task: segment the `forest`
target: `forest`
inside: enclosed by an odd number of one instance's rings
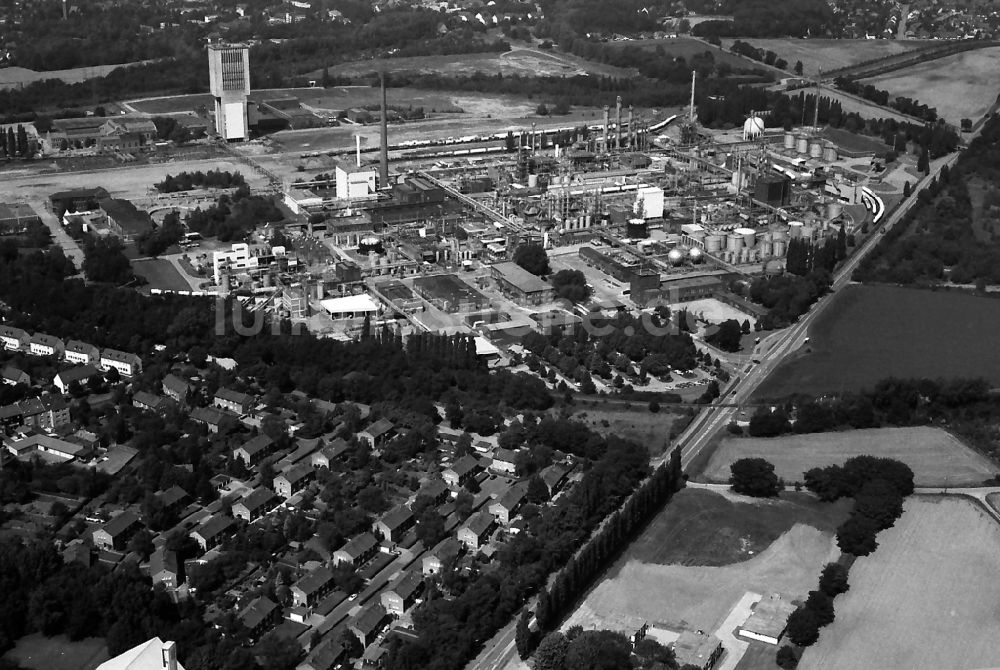
[[[836,32],[839,28],[839,21],[830,6],[822,0],[730,0],[718,9],[719,13],[733,15],[733,21],[712,20],[699,23],[692,28],[692,34],[703,37],[715,36],[722,37],[749,37],[754,38],[777,37],[817,37]]]

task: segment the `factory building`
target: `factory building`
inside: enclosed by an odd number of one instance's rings
[[[491,275],[498,285],[501,292],[516,303],[522,305],[536,305],[551,301],[554,297],[554,290],[551,285],[512,262],[502,262],[491,266]]]
[[[377,189],[377,167],[359,165],[346,162],[338,162],[335,167],[336,189],[336,197],[342,199],[350,199],[365,198],[375,193]]]

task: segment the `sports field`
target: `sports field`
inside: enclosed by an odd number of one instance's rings
[[[761,457],[774,464],[776,473],[787,482],[801,481],[807,469],[842,463],[850,457],[865,454],[896,459],[906,463],[914,472],[916,486],[977,486],[997,473],[997,467],[942,429],[930,427],[908,427],[903,428],[884,428],[784,436],[776,438],[725,438],[712,457],[699,480],[721,483],[728,482],[731,464],[740,458]]]
[[[996,668],[1000,662],[1000,618],[996,615],[1000,598],[1000,526],[972,503],[952,498],[915,498],[906,500],[904,515],[889,529],[878,535],[879,548],[870,556],[857,559],[850,572],[850,590],[835,600],[836,620],[822,630],[817,644],[806,650],[798,667],[802,670],[856,670],[863,667],[884,670],[922,670]]]
[[[804,495],[792,495],[786,500],[757,501],[745,498],[733,499],[716,492],[689,488],[681,491],[626,550],[622,558],[609,570],[608,577],[594,588],[565,625],[581,624],[584,628],[605,627],[631,631],[646,622],[674,631],[700,629],[713,633],[746,592],[767,593],[778,592],[790,598],[803,596],[812,588],[823,565],[838,555],[831,530],[846,518],[847,504],[824,504]]]
[[[903,53],[926,43],[918,41],[827,39],[801,39],[793,38],[771,39],[743,38],[742,40],[759,49],[771,51],[788,62],[790,71],[797,61],[803,62],[803,74],[807,76],[818,74],[820,70],[829,71],[875,59]],[[728,51],[734,39],[722,39],[723,47]],[[790,72],[788,76],[796,76]]]
[[[955,125],[963,118],[969,118],[975,121],[982,117],[996,100],[1000,89],[1000,79],[996,76],[1000,67],[1000,46],[968,51],[860,81],[888,91],[895,96],[909,97],[936,109],[940,117]]]
[[[931,378],[983,377],[995,385],[1000,384],[1000,360],[991,334],[1000,331],[1000,301],[952,291],[935,291],[889,286],[853,286],[846,287],[834,306],[824,312],[810,330],[810,351],[784,363],[755,391],[754,398],[782,398],[794,393],[817,395],[831,392],[854,391],[873,386],[878,380],[891,376],[903,378]]]
[[[132,269],[135,274],[146,279],[149,288],[180,291],[181,290],[192,290],[190,285],[169,260],[159,258],[138,260],[132,262]]]
[[[19,639],[14,649],[8,653],[7,657],[17,662],[20,666],[34,670],[92,670],[108,659],[104,638],[89,638],[71,643],[66,635],[61,635],[49,638],[37,633]]]

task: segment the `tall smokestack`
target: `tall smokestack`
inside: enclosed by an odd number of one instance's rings
[[[385,74],[383,70],[380,74],[381,100],[381,127],[380,150],[380,184],[381,188],[387,188],[389,179],[388,172],[388,135],[387,112],[387,98],[385,80]]]
[[[622,100],[621,96],[617,96],[616,105],[616,138],[615,145],[616,149],[621,150],[622,111]]]
[[[695,97],[696,75],[696,70],[692,70],[691,89],[689,111],[689,122],[693,123],[695,119]]]
[[[603,111],[603,151],[607,153],[609,149],[608,145],[609,135],[609,106],[604,104]]]
[[[629,149],[632,149],[634,145],[633,140],[634,126],[633,107],[630,103],[628,110],[628,118],[627,141],[627,145]]]
[[[62,5],[63,20],[68,20],[68,0],[63,0]]]
[[[360,134],[355,134],[356,144],[356,166],[360,168],[362,163],[361,156],[361,139]]]

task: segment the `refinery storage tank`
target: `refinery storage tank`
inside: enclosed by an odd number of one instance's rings
[[[706,250],[710,253],[717,253],[723,249],[725,239],[724,236],[716,234],[706,236],[705,243]]]
[[[828,220],[834,220],[843,214],[843,204],[838,201],[831,201],[826,204],[825,209],[825,218]]]
[[[538,174],[528,174],[528,188],[536,188],[538,184]]]
[[[358,250],[360,254],[380,254],[384,253],[382,242],[378,237],[365,237],[359,240],[359,248]]]
[[[703,258],[703,252],[698,247],[694,247],[689,250],[689,257],[692,263],[699,263]]]
[[[677,249],[672,249],[668,254],[668,260],[671,265],[677,266],[683,263],[685,255],[681,250]]]
[[[773,255],[774,243],[770,235],[765,235],[758,243],[757,247],[762,257],[769,257]]]
[[[737,232],[731,232],[728,237],[728,242],[727,249],[731,252],[739,252],[743,248],[744,240],[743,235]]]
[[[817,229],[812,225],[803,225],[801,231],[801,238],[811,241],[814,239],[817,233]]]
[[[800,154],[804,154],[808,153],[809,141],[806,136],[798,136],[796,139],[796,151]]]
[[[626,233],[626,237],[644,239],[648,237],[648,228],[645,220],[641,218],[635,218],[628,221]]]
[[[791,132],[785,132],[784,137],[784,148],[788,150],[793,150],[796,145],[796,140],[794,134]]]
[[[809,148],[809,153],[810,157],[818,159],[822,157],[823,151],[823,146],[820,141],[817,140],[810,143]]]
[[[773,244],[772,256],[780,258],[785,256],[786,252],[786,240],[775,240]]]
[[[833,162],[839,159],[837,148],[835,144],[831,143],[827,143],[823,149],[822,155],[822,159],[827,162]]]
[[[747,118],[743,126],[743,139],[753,139],[758,137],[764,132],[764,121],[759,117],[752,116]]]
[[[756,230],[749,228],[737,228],[733,233],[742,236],[743,240],[743,246],[749,248],[754,246],[756,239]]]
[[[771,276],[783,274],[784,270],[783,264],[779,261],[775,260],[771,260],[766,263],[764,267],[764,273]]]
[[[800,221],[790,221],[789,224],[789,237],[793,239],[800,238],[803,236],[803,231],[804,223]]]

